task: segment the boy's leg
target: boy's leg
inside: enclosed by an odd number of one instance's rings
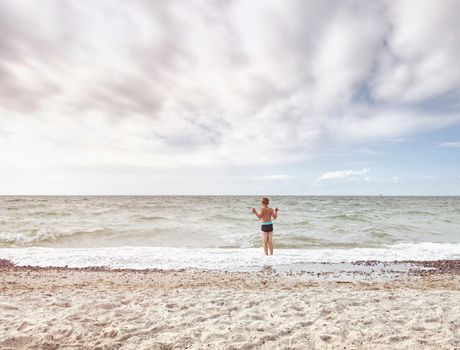
[[[263,247],[264,249],[265,255],[268,255],[268,233],[266,232],[262,232],[263,243]]]
[[[273,243],[272,239],[273,235],[273,232],[269,232],[268,235],[268,246],[270,251],[270,255],[273,255]]]

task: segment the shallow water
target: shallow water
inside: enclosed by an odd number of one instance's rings
[[[100,262],[113,265],[130,264],[149,267],[226,266],[231,267],[238,263],[249,266],[261,262],[260,224],[250,210],[259,205],[260,197],[250,196],[33,196],[1,196],[0,201],[0,257],[15,256],[22,261],[31,260],[42,262],[47,260],[43,254],[71,264],[78,260],[71,252],[90,252],[85,259],[93,263]],[[279,216],[274,225],[274,240],[278,263],[305,261],[349,261],[366,259],[435,259],[460,257],[460,197],[339,197],[275,196],[271,198],[271,206],[280,208]],[[99,256],[114,257],[110,262]]]

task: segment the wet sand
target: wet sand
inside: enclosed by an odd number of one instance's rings
[[[74,269],[63,268],[20,267],[0,259],[0,349],[282,349],[460,349],[460,261],[383,263],[366,261],[352,264],[317,264],[270,267],[257,271],[237,272],[186,270],[175,271],[155,270],[112,270],[102,267]]]

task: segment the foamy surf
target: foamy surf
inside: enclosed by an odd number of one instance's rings
[[[352,262],[360,260],[397,261],[412,260],[429,260],[460,259],[460,243],[438,243],[424,242],[422,243],[403,243],[377,248],[329,249],[277,249],[274,256],[264,256],[261,248],[233,249],[211,248],[138,247],[127,246],[121,247],[73,248],[28,247],[24,248],[0,248],[0,258],[7,259],[18,265],[69,267],[105,266],[112,268],[121,268],[144,269],[148,268],[169,269],[191,268],[196,269],[238,270],[268,265],[277,266],[289,264],[320,262],[338,263],[343,262]]]

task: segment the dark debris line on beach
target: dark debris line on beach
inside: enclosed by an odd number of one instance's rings
[[[166,269],[150,268],[142,269],[120,268],[113,268],[105,266],[72,267],[64,266],[63,267],[51,266],[41,267],[43,266],[37,266],[27,265],[23,266],[17,265],[9,260],[5,259],[0,259],[0,270],[17,270],[38,271],[42,270],[65,271],[69,270],[76,271],[99,272],[127,272],[146,273],[150,273],[183,272],[186,270],[184,269],[172,269],[170,270]]]
[[[416,261],[412,260],[408,260],[385,262],[375,260],[361,261],[357,261],[353,263],[358,265],[373,266],[379,264],[406,264],[424,268],[424,269],[417,268],[409,269],[410,274],[422,275],[441,274],[460,274],[460,259],[455,259],[453,260],[434,260],[432,261],[428,260]]]
[[[417,268],[408,269],[408,274],[424,276],[426,275],[441,274],[451,274],[460,275],[460,259],[454,260],[417,261],[408,260],[400,261],[384,262],[375,260],[365,261],[357,261],[353,263],[357,265],[372,266],[379,264],[406,264],[419,267]],[[183,272],[187,269],[170,270],[160,269],[155,268],[143,269],[117,268],[113,268],[102,266],[95,266],[78,268],[62,267],[43,267],[27,265],[28,266],[19,266],[6,259],[0,259],[0,270],[7,271],[11,270],[16,271],[24,270],[31,271],[47,270],[62,271],[68,270],[79,271],[92,271],[96,272],[100,271],[115,272],[157,273],[176,272]]]

